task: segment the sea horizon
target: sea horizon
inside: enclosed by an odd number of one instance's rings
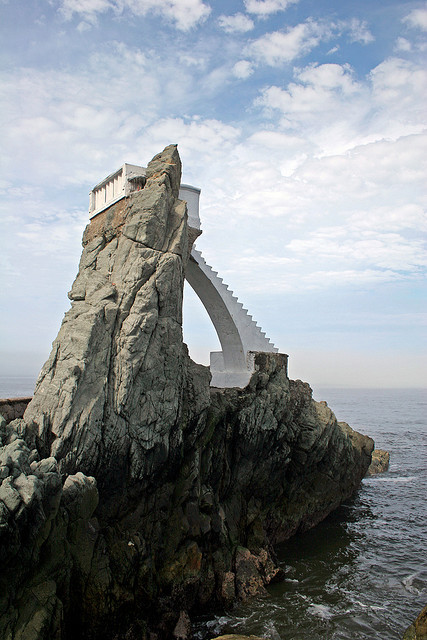
[[[36,382],[39,374],[35,375],[0,375],[0,400],[22,397],[29,397],[33,395]],[[309,384],[313,391],[313,396],[315,400],[324,400],[316,396],[331,389],[342,390],[377,391],[391,391],[408,390],[427,391],[427,385],[412,386],[404,386],[400,385],[390,386],[372,386],[340,384],[332,384],[312,383],[307,380],[303,380]]]

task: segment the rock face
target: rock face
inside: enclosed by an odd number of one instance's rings
[[[4,418],[7,423],[17,418],[21,418],[27,406],[31,400],[31,397],[18,397],[20,398],[0,399],[0,415]]]
[[[268,640],[268,638],[263,638],[256,636],[252,636],[254,635],[249,636],[238,634],[227,634],[219,636],[218,636],[212,640]]]
[[[280,578],[271,546],[316,524],[356,490],[370,463],[373,442],[337,420],[326,404],[313,402],[309,385],[287,379],[287,355],[254,353],[255,372],[245,390],[209,388],[210,370],[191,361],[181,337],[182,289],[189,252],[185,203],[178,200],[180,160],[175,146],[169,146],[148,165],[146,187],[95,217],[85,231],[79,272],[69,295],[72,301],[23,419],[12,422],[4,432],[1,453],[4,458],[0,502],[6,562],[1,574],[2,585],[14,584],[7,598],[0,601],[2,637],[41,640],[146,638],[149,630],[161,637],[185,638],[193,610],[227,604],[263,590],[271,580]],[[16,553],[20,543],[26,553]]]
[[[91,516],[98,503],[98,495],[94,478],[89,478],[80,473],[68,476],[63,485],[55,458],[40,459],[37,449],[31,450],[24,439],[31,440],[23,420],[15,420],[14,424],[6,426],[4,420],[0,425],[0,549],[0,637],[5,640],[34,640],[63,637],[63,602],[68,599],[72,573],[77,578],[79,569],[91,555],[92,542],[91,529]]]
[[[372,454],[372,459],[366,475],[369,477],[381,473],[385,472],[389,469],[390,456],[389,452],[379,449],[375,449]]]
[[[76,469],[96,476],[100,489],[121,493],[124,486],[154,475],[168,458],[170,448],[177,450],[182,442],[182,433],[178,426],[183,410],[184,390],[188,383],[187,360],[182,343],[182,296],[185,265],[188,255],[185,203],[178,200],[181,166],[176,147],[169,147],[149,164],[147,171],[147,187],[132,197],[124,214],[120,216],[122,203],[108,211],[87,228],[83,238],[84,248],[77,277],[69,294],[73,306],[66,315],[50,356],[38,379],[33,400],[25,413],[25,421],[36,429],[40,449],[56,457],[61,471],[66,473]],[[209,403],[206,391],[197,395],[197,414]]]
[[[422,610],[415,620],[406,631],[403,637],[403,640],[427,640],[427,604]]]

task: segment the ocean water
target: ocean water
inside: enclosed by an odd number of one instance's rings
[[[33,395],[36,380],[36,376],[14,377],[8,377],[0,376],[0,399],[23,397],[29,397]]]
[[[215,616],[199,618],[193,627],[197,638],[206,639],[227,633],[251,634],[281,640],[398,640],[427,601],[427,389],[324,389],[315,389],[314,399],[327,401],[339,420],[348,422],[353,428],[374,438],[377,448],[388,450],[392,456],[388,473],[364,479],[358,493],[322,523],[307,533],[295,537],[276,549],[280,564],[286,572],[285,581],[268,587],[268,594],[235,607],[232,611],[220,612]]]

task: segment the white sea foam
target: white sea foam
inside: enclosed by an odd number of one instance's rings
[[[309,613],[316,616],[320,617],[324,619],[329,619],[332,617],[332,613],[329,607],[325,605],[313,603],[309,605]]]
[[[226,623],[230,622],[231,618],[227,616],[219,616],[221,617],[216,617],[208,622],[207,622],[206,626],[209,628],[214,628],[214,627],[220,630],[221,625],[225,625]]]
[[[416,572],[414,573],[409,575],[402,579],[402,583],[406,590],[415,595],[419,595],[420,591],[413,585],[414,579],[415,579],[420,575]]]
[[[367,478],[363,481],[369,483],[379,482],[402,483],[410,482],[416,480],[416,476],[400,476],[396,477],[384,476],[379,476],[377,477],[373,477]]]
[[[270,640],[281,640],[281,638],[273,622],[271,620],[266,626],[265,628],[266,636],[270,638],[272,639]]]
[[[367,605],[362,602],[358,600],[355,600],[355,604],[356,604],[363,608],[365,608],[369,605]]]

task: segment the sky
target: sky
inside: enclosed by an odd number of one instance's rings
[[[0,376],[36,376],[48,354],[69,303],[67,295],[77,271],[83,230],[88,221],[89,190],[125,162],[144,165],[168,144],[177,143],[183,164],[182,181],[201,188],[200,211],[203,233],[196,245],[280,350],[290,355],[289,374],[315,385],[366,387],[427,387],[426,308],[426,122],[427,86],[426,55],[427,3],[399,0],[23,0],[0,0],[1,153],[0,182]],[[210,350],[219,350],[218,338],[201,303],[187,285],[185,292],[184,335],[194,359],[207,364]]]

